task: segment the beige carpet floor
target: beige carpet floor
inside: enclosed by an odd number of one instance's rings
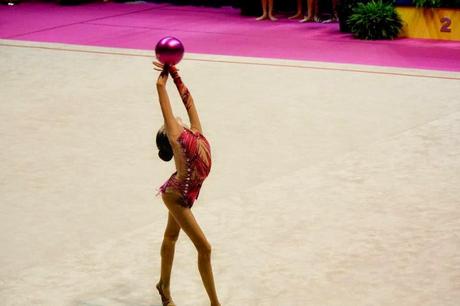
[[[223,306],[352,306],[369,305],[458,306],[460,298],[460,73],[320,63],[188,54],[179,66],[201,113],[205,133],[213,148],[213,169],[193,210],[212,244],[216,284]],[[173,171],[173,165],[158,160],[153,138],[162,121],[155,89],[156,74],[151,68],[152,54],[144,51],[33,43],[2,40],[0,44],[0,305],[160,306],[160,299],[152,289],[159,273],[159,251],[167,212],[155,191]],[[179,237],[172,279],[172,293],[178,306],[209,306],[196,265],[196,252],[185,234]],[[168,85],[176,114],[187,118],[173,84]]]

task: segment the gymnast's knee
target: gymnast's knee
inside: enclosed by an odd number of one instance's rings
[[[206,242],[199,243],[196,247],[199,255],[202,256],[210,257],[211,256],[212,248],[211,244],[209,242],[205,241]]]
[[[165,243],[174,244],[177,242],[179,236],[179,232],[175,233],[165,233],[163,239],[163,240]]]

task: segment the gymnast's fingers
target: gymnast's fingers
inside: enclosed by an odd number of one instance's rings
[[[164,65],[158,62],[154,61],[152,63],[157,67],[163,69]]]

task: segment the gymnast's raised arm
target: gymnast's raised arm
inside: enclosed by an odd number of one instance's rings
[[[178,90],[184,105],[186,108],[190,122],[191,129],[196,130],[202,134],[202,129],[197,110],[192,97],[188,89],[182,81],[180,75],[179,77],[178,70],[173,66],[169,67],[169,71],[171,75]]]
[[[156,85],[160,104],[162,113],[164,119],[164,123],[167,134],[169,137],[175,139],[181,133],[180,128],[181,129],[179,124],[176,120],[174,116],[170,102],[169,97],[166,90],[166,84],[168,77],[168,71],[165,69],[163,69],[158,78]],[[154,63],[157,67],[161,67],[158,63]]]

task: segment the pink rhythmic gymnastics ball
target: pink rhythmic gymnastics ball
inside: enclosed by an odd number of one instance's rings
[[[155,48],[156,57],[160,63],[167,65],[175,65],[179,63],[183,57],[184,53],[184,47],[181,41],[176,38],[169,36],[160,39]]]

